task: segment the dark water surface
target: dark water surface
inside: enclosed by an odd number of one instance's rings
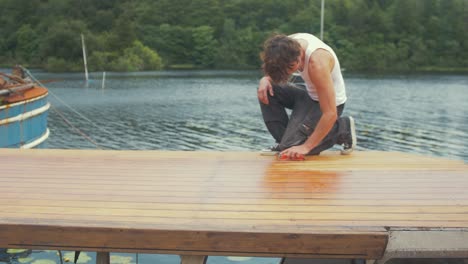
[[[55,110],[51,109],[49,117],[50,136],[48,140],[48,148],[62,148],[92,149],[95,145],[71,128],[67,121],[78,128],[101,147],[109,149],[184,150],[204,150],[223,151],[258,150],[273,144],[273,140],[268,133],[262,121],[256,97],[256,91],[259,73],[246,71],[165,71],[161,72],[126,73],[107,73],[105,86],[102,90],[102,73],[91,74],[92,80],[86,88],[82,74],[50,74],[38,72],[32,72],[39,80],[54,79],[58,81],[45,84],[51,91],[50,100]],[[468,76],[449,75],[375,76],[347,75],[345,79],[349,98],[345,108],[344,115],[352,115],[356,120],[359,150],[376,150],[408,152],[468,161]],[[55,251],[35,251],[12,254],[0,254],[0,263],[24,263],[43,264],[60,263]],[[268,264],[278,263],[278,258],[239,258],[209,257],[208,264],[223,263]],[[178,263],[178,256],[142,254],[138,256],[138,263]],[[136,263],[136,254],[114,254],[112,263]],[[93,263],[96,259],[94,253],[87,253],[79,263]],[[416,263],[460,263],[456,260],[449,262],[444,260],[426,261]],[[66,118],[67,122],[62,119],[58,112]],[[393,263],[407,263],[402,260]]]
[[[88,88],[84,88],[83,74],[35,74],[40,79],[57,79],[64,80],[47,84],[52,92],[81,115],[74,112],[52,96],[50,101],[73,124],[104,148],[119,149],[198,150],[234,151],[239,150],[257,150],[274,143],[262,121],[256,97],[258,72],[238,71],[166,71],[123,74],[106,74],[105,89],[101,89],[102,73],[94,74]],[[380,76],[367,77],[354,75],[345,77],[349,97],[344,114],[354,116],[356,120],[359,149],[400,151],[439,156],[468,161],[468,76],[444,75]],[[49,119],[51,134],[47,144],[51,148],[95,148],[95,146],[74,131],[52,110]]]

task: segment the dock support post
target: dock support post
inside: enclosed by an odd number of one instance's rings
[[[428,230],[413,229],[409,228],[401,229],[394,228],[390,231],[388,244],[384,255],[381,259],[377,260],[376,264],[383,264],[393,258],[466,258],[468,255],[468,229],[464,228],[455,228]]]
[[[181,264],[206,264],[207,258],[209,256],[204,256],[186,255],[180,255],[181,260]]]
[[[96,264],[110,264],[110,253],[108,252],[97,252],[96,260]]]

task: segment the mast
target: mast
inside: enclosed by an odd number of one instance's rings
[[[81,34],[82,47],[83,53],[84,66],[85,70],[85,75],[86,83],[88,83],[89,79],[87,65],[86,46],[85,48],[85,45],[84,36],[85,35]]]
[[[324,10],[325,0],[321,0],[321,16],[320,33],[320,39],[323,40],[323,36],[324,20]]]

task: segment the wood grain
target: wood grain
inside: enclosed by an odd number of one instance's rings
[[[21,247],[43,249],[71,249],[131,252],[151,252],[187,255],[195,254],[291,257],[338,257],[379,258],[386,248],[388,227],[420,229],[468,228],[468,167],[464,162],[396,152],[357,152],[345,157],[331,151],[299,162],[283,161],[249,152],[177,152],[145,151],[43,150],[20,150],[0,149],[0,183],[3,187],[0,195],[0,247]]]

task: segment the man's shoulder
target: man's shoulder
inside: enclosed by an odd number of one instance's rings
[[[296,33],[295,33],[288,36],[292,38],[303,37],[315,37],[315,36],[309,33],[305,33],[300,32]]]
[[[319,62],[317,61],[328,60],[333,59],[333,56],[331,52],[323,48],[318,48],[311,53],[310,60],[312,61]]]
[[[327,69],[331,72],[334,66],[335,62],[333,55],[329,51],[325,49],[320,48],[312,52],[312,53],[309,60],[309,66],[310,68],[319,69]]]

